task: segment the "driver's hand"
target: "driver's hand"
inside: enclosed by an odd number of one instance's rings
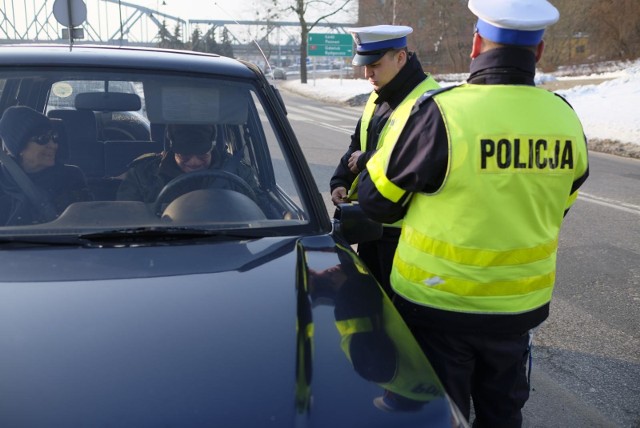
[[[349,202],[349,199],[347,195],[347,189],[344,187],[338,187],[332,191],[331,196],[332,203],[336,206],[337,206],[341,203],[345,203]]]

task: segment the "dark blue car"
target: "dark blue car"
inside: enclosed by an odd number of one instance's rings
[[[191,52],[78,46],[0,46],[0,113],[24,106],[50,119],[53,132],[31,136],[27,143],[51,148],[56,166],[84,178],[86,195],[63,204],[58,196],[70,189],[37,180],[13,142],[2,155],[0,247],[0,427],[466,427],[406,326],[350,245],[377,236],[381,227],[367,220],[356,206],[343,205],[331,220],[289,123],[281,98],[255,65],[222,57]],[[169,129],[172,125],[205,126],[212,130],[212,152],[226,160],[216,167],[183,174],[167,182],[153,199],[132,200],[120,197],[122,184],[137,164],[174,157]],[[30,215],[10,215],[15,205]]]

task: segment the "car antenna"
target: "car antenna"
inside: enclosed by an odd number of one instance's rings
[[[83,0],[55,0],[53,7],[53,12],[54,16],[59,23],[67,29],[70,52],[72,49],[74,38],[74,30],[83,23],[85,22],[87,15],[87,7]]]
[[[251,39],[254,44],[255,44],[262,56],[267,66],[269,74],[273,71],[270,63],[266,55],[255,38]],[[241,25],[237,20],[216,2],[214,0],[214,6],[216,6],[225,14],[230,17],[232,21],[234,21],[237,25]]]

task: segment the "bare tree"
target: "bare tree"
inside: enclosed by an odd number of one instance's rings
[[[360,0],[359,17],[358,24],[362,26],[384,24],[407,25],[413,28],[414,32],[408,36],[408,47],[417,54],[422,63],[424,68],[434,72],[452,71],[462,72],[468,69],[472,38],[474,16],[467,10],[466,1],[436,0],[400,0],[383,2],[376,0]]]
[[[297,16],[300,23],[300,34],[301,38],[300,49],[300,75],[301,83],[307,84],[307,66],[306,62],[308,43],[308,36],[311,31],[317,24],[338,13],[345,10],[346,6],[352,2],[352,0],[273,0],[273,4],[284,14],[293,13]],[[307,20],[307,14],[309,10],[318,11],[328,11],[310,23]]]
[[[593,1],[586,17],[591,29],[589,42],[593,49],[592,53],[601,58],[616,59],[629,59],[637,57],[640,47],[640,2],[636,0],[600,0]]]

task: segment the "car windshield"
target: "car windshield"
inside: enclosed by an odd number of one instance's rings
[[[109,70],[90,68],[14,68],[0,72],[1,101],[6,108],[0,126],[4,147],[0,180],[0,238],[54,235],[99,236],[186,232],[250,231],[254,234],[287,234],[287,228],[300,228],[310,224],[311,218],[299,167],[286,143],[287,136],[274,105],[275,97],[266,97],[258,79],[243,79],[203,74]]]

